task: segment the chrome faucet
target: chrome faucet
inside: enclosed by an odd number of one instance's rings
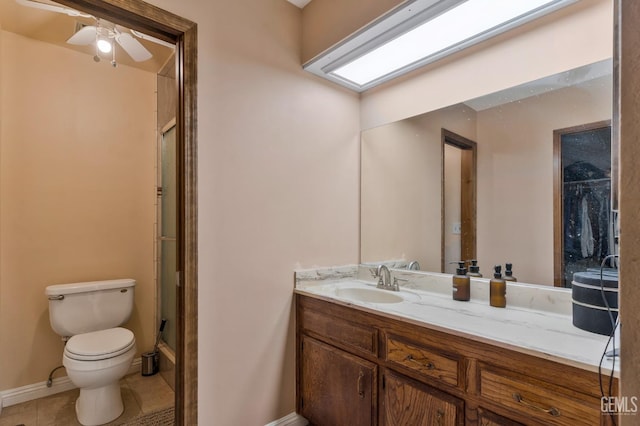
[[[420,266],[418,262],[419,261],[414,260],[409,263],[407,267],[408,270],[420,270]]]
[[[376,274],[378,278],[377,288],[382,289],[394,291],[399,291],[399,286],[398,281],[408,281],[404,279],[394,278],[393,282],[391,282],[391,273],[386,265],[380,264],[377,269]]]
[[[378,266],[376,274],[378,278],[377,288],[388,289],[391,284],[390,282],[391,280],[390,271],[386,265],[382,264]]]

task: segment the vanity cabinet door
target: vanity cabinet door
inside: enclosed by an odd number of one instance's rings
[[[377,406],[377,365],[304,335],[301,337],[300,400],[300,407],[301,415],[307,419],[312,425],[343,426],[366,426],[377,425],[377,418],[376,414]]]
[[[383,374],[382,382],[380,415],[382,425],[389,426],[456,426],[464,424],[464,402],[457,398],[401,375],[387,369]]]

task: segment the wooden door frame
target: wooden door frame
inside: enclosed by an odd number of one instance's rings
[[[461,201],[461,260],[467,260],[476,259],[477,247],[477,143],[446,129],[441,128],[441,180],[442,184],[441,191],[441,271],[445,272],[445,194],[444,157],[445,145],[452,145],[462,150]]]
[[[554,255],[554,287],[563,287],[564,239],[564,224],[563,217],[564,215],[562,197],[563,193],[563,176],[561,144],[561,139],[563,135],[578,133],[594,130],[607,127],[611,127],[611,120],[605,120],[561,129],[557,129],[553,131],[553,222],[554,244],[553,257]]]
[[[176,116],[177,172],[177,272],[176,341],[175,420],[178,426],[197,424],[197,319],[197,149],[197,27],[195,23],[140,0],[55,0],[62,4],[175,44],[176,48],[176,78],[178,97]]]

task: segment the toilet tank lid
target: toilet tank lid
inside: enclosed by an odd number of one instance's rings
[[[51,285],[46,287],[45,293],[48,296],[70,294],[77,293],[112,289],[119,288],[134,287],[136,283],[135,280],[127,278],[128,279],[121,279],[87,282],[83,282],[64,284]]]

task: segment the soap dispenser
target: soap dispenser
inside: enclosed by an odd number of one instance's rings
[[[466,270],[464,261],[458,261],[458,267],[456,270],[456,275],[452,277],[453,285],[452,292],[454,300],[463,301],[470,301],[470,279],[468,275]]]
[[[470,277],[482,277],[482,275],[479,271],[479,267],[477,264],[477,260],[473,259],[475,260],[470,260],[471,265],[469,267],[469,272],[466,274]]]
[[[506,281],[502,278],[501,269],[501,265],[496,265],[494,268],[494,277],[490,281],[490,306],[503,308],[506,307]]]
[[[505,281],[509,281],[516,282],[517,281],[516,277],[513,276],[512,268],[512,264],[510,263],[506,263],[505,266],[505,274],[504,279]]]

